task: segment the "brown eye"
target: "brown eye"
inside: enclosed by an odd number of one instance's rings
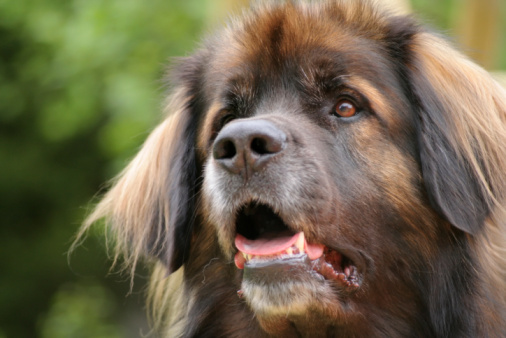
[[[237,118],[236,115],[227,110],[222,110],[219,114],[219,116],[215,123],[215,126],[218,130],[222,128],[227,124],[233,120]]]
[[[226,124],[230,122],[236,118],[235,115],[231,114],[227,114],[221,118],[220,121],[221,126],[225,126]]]
[[[335,113],[336,113],[338,117],[348,118],[354,116],[357,112],[357,108],[351,101],[344,99],[339,101],[338,102],[335,109]]]

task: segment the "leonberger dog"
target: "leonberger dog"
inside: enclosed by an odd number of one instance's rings
[[[218,33],[209,37],[193,55],[180,59],[170,72],[171,94],[165,106],[167,118],[151,133],[141,150],[118,178],[85,223],[83,231],[99,219],[105,218],[109,235],[115,239],[116,257],[134,270],[142,256],[155,261],[148,302],[159,334],[165,337],[506,337],[506,237],[504,217],[506,186],[506,91],[485,71],[453,48],[445,39],[418,24],[414,18],[390,14],[365,1],[263,1],[230,22]]]

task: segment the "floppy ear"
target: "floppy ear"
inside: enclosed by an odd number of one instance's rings
[[[197,168],[194,150],[194,126],[190,112],[189,99],[182,89],[175,93],[167,106],[169,117],[165,120],[152,132],[139,152],[123,172],[119,175],[110,191],[106,194],[84,224],[81,234],[98,220],[104,218],[115,243],[115,251],[114,262],[123,255],[125,267],[129,266],[134,270],[140,256],[155,256],[165,263],[170,273],[176,270],[182,265],[189,250],[194,213]]]
[[[418,135],[423,177],[429,197],[433,206],[454,226],[470,234],[476,234],[481,228],[486,217],[490,216],[495,207],[505,202],[506,182],[506,94],[503,88],[494,81],[488,73],[449,46],[443,39],[429,33],[424,32],[413,35],[411,49],[410,80],[418,111]]]

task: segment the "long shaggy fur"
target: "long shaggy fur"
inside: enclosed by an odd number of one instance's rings
[[[209,337],[282,336],[495,337],[506,336],[506,92],[489,74],[457,51],[441,37],[417,25],[412,19],[383,13],[366,1],[288,1],[261,3],[230,22],[224,29],[208,39],[195,54],[180,61],[170,80],[174,90],[166,105],[167,118],[153,131],[138,154],[117,179],[82,227],[80,237],[99,219],[105,219],[114,242],[115,261],[120,257],[133,272],[141,256],[156,261],[149,290],[149,302],[156,328],[166,337]],[[288,303],[281,316],[270,306],[256,301],[268,287],[254,287],[261,294],[245,294],[242,300],[235,293],[241,288],[242,272],[233,264],[235,219],[242,205],[251,200],[269,205],[295,231],[303,231],[309,239],[365,256],[361,287],[356,293],[342,294],[326,282],[318,287],[305,283],[300,290],[279,301]],[[227,123],[225,114],[232,111],[234,120],[266,119],[290,135],[299,135],[296,151],[269,166],[258,181],[251,180],[246,189],[220,170],[213,158],[213,142]],[[337,89],[328,84],[336,80],[364,95],[371,113],[352,123],[328,122],[327,116],[315,117]],[[280,295],[288,284],[272,284],[271,289]],[[294,306],[299,299],[306,307]]]

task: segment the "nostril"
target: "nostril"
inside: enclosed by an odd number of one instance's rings
[[[237,153],[236,148],[234,142],[229,139],[222,139],[215,145],[213,153],[213,157],[216,159],[232,159],[236,154]]]
[[[254,138],[251,143],[251,150],[255,153],[262,155],[271,153],[272,152],[267,149],[267,143],[265,139],[260,138],[256,137],[258,138]]]
[[[268,134],[253,138],[251,142],[250,147],[251,151],[259,155],[263,155],[274,154],[280,152],[283,148],[285,141],[286,137],[283,132],[278,134],[272,135]]]

